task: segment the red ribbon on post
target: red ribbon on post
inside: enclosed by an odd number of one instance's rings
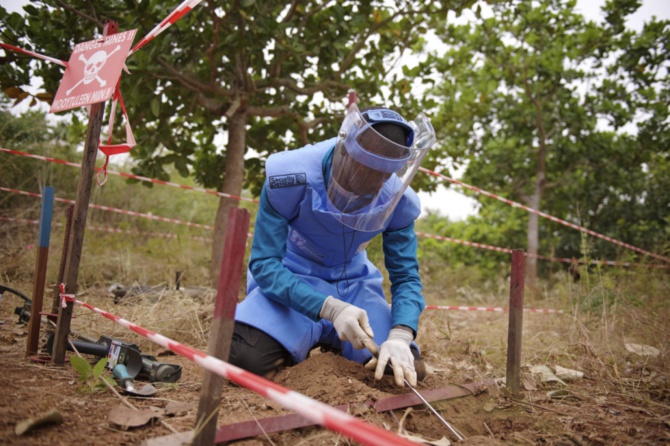
[[[59,284],[59,288],[60,294],[59,293],[62,308],[66,308],[67,306],[67,302],[75,302],[75,295],[73,294],[66,294],[65,291],[65,285],[66,284],[63,283]]]
[[[100,144],[98,149],[106,155],[106,159],[101,171],[96,174],[96,180],[100,186],[104,185],[107,180],[107,168],[110,156],[129,152],[136,144],[129,120],[127,112],[120,90],[120,78],[119,78],[112,101],[108,129],[108,139],[106,145]],[[126,142],[121,144],[112,145],[113,128],[117,102],[120,103],[122,111],[126,121]],[[99,180],[102,173],[103,179]]]

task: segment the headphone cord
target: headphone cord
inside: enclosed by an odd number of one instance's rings
[[[350,253],[354,243],[355,235],[355,230],[352,231],[352,236],[348,248],[347,245],[345,229],[345,225],[342,225],[343,250],[344,252],[344,261],[343,270],[338,280],[336,287],[339,296],[342,297],[347,294],[349,287],[349,279],[347,275],[347,266],[349,253]],[[346,287],[343,295],[340,289],[340,283],[344,277]]]

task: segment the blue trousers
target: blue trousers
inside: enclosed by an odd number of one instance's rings
[[[324,319],[315,321],[285,305],[278,303],[264,295],[250,274],[248,280],[248,296],[237,306],[235,320],[263,331],[283,345],[296,363],[304,361],[312,348],[317,344],[326,345],[342,351],[344,357],[355,362],[366,363],[372,356],[368,349],[355,350],[350,343],[340,341],[331,322]],[[322,293],[329,295],[366,310],[374,335],[375,342],[379,345],[387,339],[391,326],[391,309],[384,296],[382,285],[383,278],[379,270],[366,259],[358,265],[354,265],[335,281],[308,274],[314,271],[306,271],[303,265],[289,255],[284,260],[284,265],[296,274],[300,279]]]

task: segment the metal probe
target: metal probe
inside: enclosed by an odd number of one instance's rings
[[[463,441],[466,438],[460,434],[453,426],[440,415],[437,411],[406,379],[404,379],[405,384],[408,386],[433,413],[457,438],[459,441]]]
[[[407,381],[407,379],[403,378],[404,382],[416,395],[433,413],[437,417],[456,437],[459,441],[463,441],[466,438],[458,432],[455,427],[454,427],[440,415],[436,409]],[[373,353],[375,358],[379,359],[379,346],[377,346],[377,353]],[[373,351],[368,348],[372,352]]]

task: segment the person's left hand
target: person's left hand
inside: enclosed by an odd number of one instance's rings
[[[400,387],[404,386],[405,378],[409,384],[413,386],[417,386],[417,376],[414,365],[414,358],[409,347],[413,339],[413,334],[410,328],[395,327],[390,330],[387,340],[381,344],[378,357],[373,357],[365,366],[366,369],[375,369],[375,377],[378,381],[383,377],[384,371],[389,361],[393,371],[396,385]]]

